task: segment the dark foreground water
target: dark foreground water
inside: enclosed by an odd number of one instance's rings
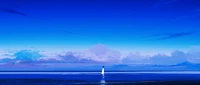
[[[102,76],[100,73],[96,72],[20,72],[22,73],[17,72],[13,73],[14,72],[0,72],[0,85],[200,85],[200,72],[188,72],[184,73],[176,72],[172,73],[168,72],[144,72],[146,73],[140,72],[131,72],[127,73],[127,72],[118,73],[114,72],[110,73],[106,73],[104,78],[102,78]],[[104,84],[100,84],[102,83],[100,82],[105,80],[107,82]]]

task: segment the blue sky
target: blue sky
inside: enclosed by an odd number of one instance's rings
[[[12,62],[19,62],[26,61],[30,62],[51,63],[57,61],[48,61],[52,59],[60,59],[62,63],[69,63],[69,62],[65,60],[70,60],[70,63],[76,62],[79,60],[78,62],[86,64],[86,62],[94,64],[101,61],[105,64],[113,59],[113,63],[129,63],[122,59],[134,60],[131,63],[139,63],[160,64],[160,57],[169,58],[173,58],[171,62],[167,62],[163,64],[175,64],[187,61],[195,63],[199,63],[197,54],[198,54],[200,40],[199,36],[200,26],[198,22],[200,22],[200,0],[0,0],[0,30],[1,62],[4,63],[7,58]],[[182,55],[173,57],[173,53]],[[70,58],[68,53],[74,56]],[[47,59],[45,62],[41,61],[43,59]],[[195,52],[193,52],[194,46],[195,48]],[[191,56],[195,56],[191,60]],[[180,57],[184,55],[184,58]],[[159,62],[155,60],[159,59]]]

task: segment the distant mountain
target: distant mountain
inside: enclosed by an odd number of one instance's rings
[[[200,71],[200,64],[194,63],[188,62],[190,61],[186,61],[178,64],[172,65],[135,65],[119,64],[111,66],[111,68],[109,70],[125,71]]]
[[[191,66],[196,65],[200,65],[200,64],[195,64],[188,61],[187,61],[180,63],[176,65],[173,66]]]
[[[114,65],[111,67],[118,68],[128,67],[128,65],[124,64],[120,64],[118,65]]]
[[[190,63],[192,62],[187,61],[173,65],[151,65],[154,67],[166,67],[179,66],[194,66],[199,65],[200,67],[200,64]]]

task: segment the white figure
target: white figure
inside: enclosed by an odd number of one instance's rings
[[[102,73],[101,73],[103,77],[104,75],[104,65],[102,68]]]
[[[102,68],[102,73],[101,71],[102,77],[101,84],[105,84],[106,83],[104,77],[104,65]]]

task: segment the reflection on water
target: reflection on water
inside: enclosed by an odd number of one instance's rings
[[[99,85],[106,85],[105,79],[103,74],[101,81],[100,82],[101,84]]]
[[[102,85],[107,85],[105,84],[101,83],[103,84],[99,84]]]
[[[175,85],[200,85],[200,72],[196,74],[192,73],[192,74],[185,73],[185,74],[176,73],[178,74],[173,73],[169,74],[171,73],[107,73],[106,76],[104,76],[99,73],[83,73],[73,74],[75,73],[69,74],[43,74],[45,73],[37,74],[25,74],[19,73],[21,74],[15,74],[11,73],[7,74],[4,73],[0,74],[0,85],[14,85],[12,84],[21,85],[170,85],[168,84]]]

